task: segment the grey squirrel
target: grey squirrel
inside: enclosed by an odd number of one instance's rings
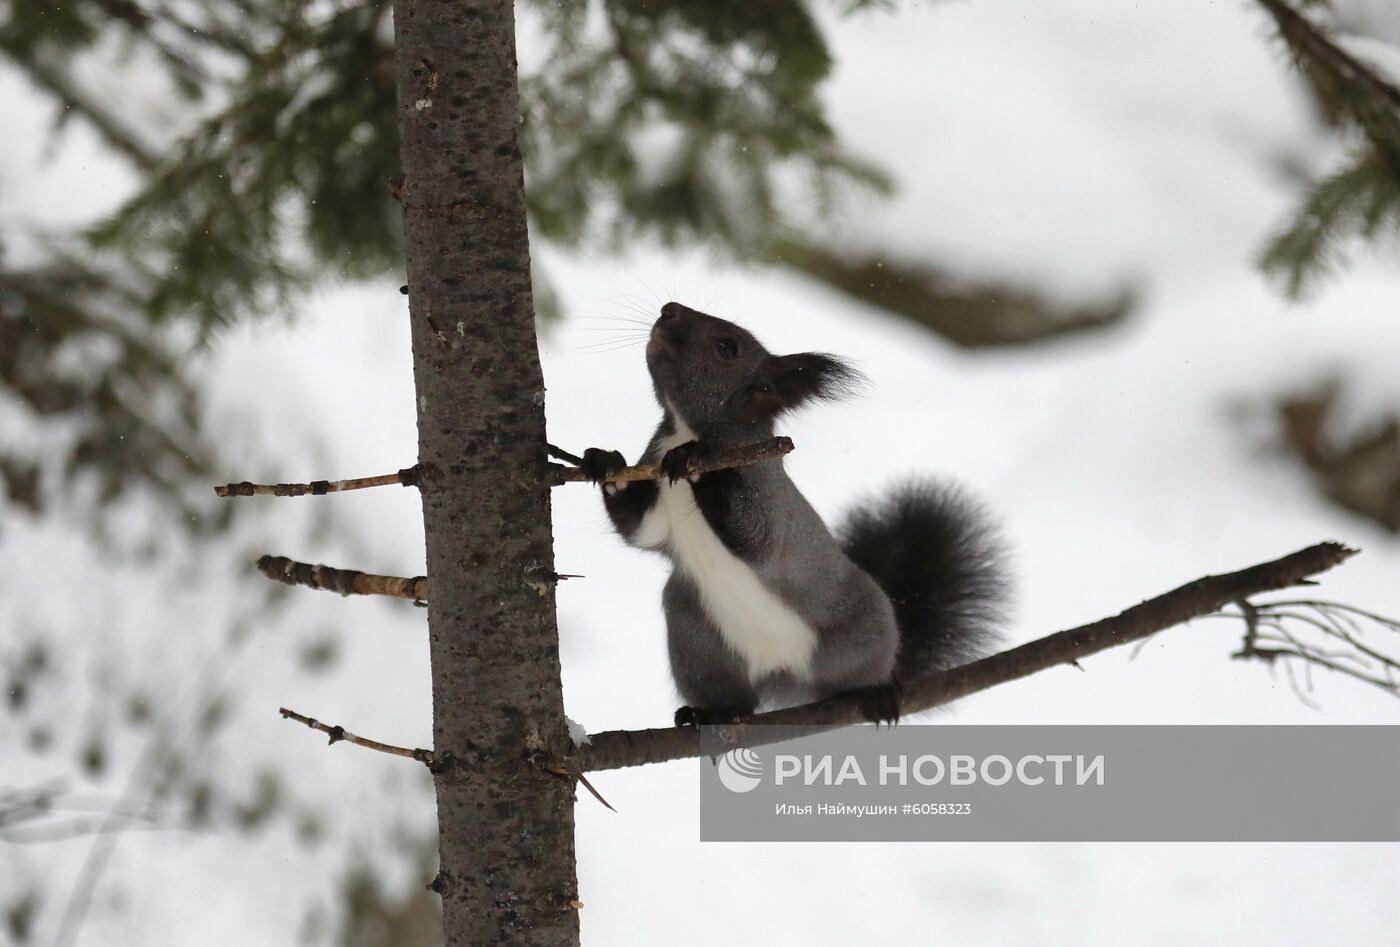
[[[900,679],[974,659],[990,644],[1006,587],[1000,543],[978,507],[953,487],[914,481],[855,511],[835,537],[776,460],[689,476],[692,459],[770,438],[777,417],[814,400],[835,399],[847,393],[862,376],[840,359],[816,352],[773,356],[746,329],[671,301],[663,306],[645,347],[647,364],[664,417],[638,463],[659,463],[666,477],[661,481],[610,482],[608,477],[628,465],[620,452],[591,448],[583,455],[583,471],[601,487],[610,521],[628,544],[665,553],[674,568],[663,592],[671,670],[685,704],[675,714],[677,726],[726,723],[764,707],[793,704],[848,691],[856,692],[867,720],[892,722],[900,716]]]

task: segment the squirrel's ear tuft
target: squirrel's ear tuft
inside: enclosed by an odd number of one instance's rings
[[[864,381],[864,376],[843,360],[824,353],[799,353],[769,358],[758,381],[747,390],[742,409],[746,416],[771,418],[815,400],[837,400],[853,393]]]
[[[864,377],[848,363],[831,355],[820,353],[800,353],[773,358],[771,369],[772,385],[782,401],[781,410],[792,410],[812,400],[838,400],[854,393],[864,381]]]

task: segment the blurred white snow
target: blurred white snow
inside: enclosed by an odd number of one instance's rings
[[[834,122],[849,146],[892,169],[902,190],[892,202],[861,204],[819,236],[1089,296],[1131,277],[1147,291],[1145,307],[1124,328],[1021,352],[957,353],[919,330],[785,272],[718,264],[706,254],[575,257],[536,247],[571,317],[543,341],[551,440],[574,451],[598,445],[636,456],[657,417],[639,346],[588,348],[619,322],[672,298],[743,323],[775,351],[814,349],[850,356],[874,382],[859,401],[813,409],[787,426],[797,445],[788,468],[824,515],[910,471],[940,472],[966,483],[999,513],[1014,547],[1018,589],[1013,642],[1104,616],[1204,573],[1235,569],[1330,537],[1365,550],[1326,578],[1318,594],[1400,615],[1400,542],[1320,501],[1304,472],[1266,453],[1269,400],[1305,381],[1342,375],[1361,404],[1400,405],[1400,272],[1369,254],[1307,304],[1286,305],[1250,265],[1253,252],[1296,197],[1275,166],[1283,155],[1323,169],[1338,151],[1319,134],[1259,11],[1247,4],[1169,5],[984,2],[924,5],[830,22],[838,72],[827,93]],[[693,762],[594,775],[616,814],[580,794],[578,840],[585,944],[928,942],[1074,944],[1392,943],[1400,929],[1394,845],[699,845]],[[290,827],[256,835],[131,831],[120,840],[81,943],[292,943],[314,903],[334,927],[334,880],[352,855],[380,864],[402,890],[424,883],[389,839],[432,827],[431,787],[413,765],[325,741],[276,717],[281,704],[389,742],[427,746],[432,734],[423,613],[406,606],[302,592],[289,610],[262,626],[225,672],[236,718],[219,742],[220,772],[241,783],[268,765],[322,804],[329,844],[302,847]],[[227,479],[361,476],[411,464],[416,442],[404,299],[389,282],[320,292],[291,325],[246,326],[226,334],[209,358],[212,426],[247,456],[282,459],[272,468],[230,471]],[[302,535],[302,504],[321,504],[338,529],[306,546],[245,549],[189,568],[227,572],[192,601],[105,560],[60,524],[11,525],[0,538],[4,625],[32,619],[69,634],[76,665],[96,674],[119,655],[169,664],[172,683],[199,658],[181,639],[193,625],[235,612],[243,589],[263,580],[244,564],[261,551],[402,575],[422,572],[421,525],[413,492],[385,489],[320,499],[283,500],[254,534],[259,543]],[[1239,628],[1205,620],[1158,636],[1134,658],[1120,650],[984,694],[932,718],[961,723],[1400,723],[1400,704],[1353,683],[1316,676],[1311,710],[1264,667],[1229,661]],[[555,490],[557,570],[587,576],[559,586],[567,712],[596,730],[664,725],[673,709],[658,600],[662,563],[615,540],[592,490],[574,485]],[[34,148],[3,150],[5,213],[57,222],[125,183],[79,131],[38,169],[45,115],[13,76],[2,77],[5,121],[29,123]],[[0,851],[0,887],[30,884],[65,895],[90,839]],[[298,640],[329,629],[343,648],[335,674],[304,678],[290,656]],[[5,762],[3,783],[25,785],[52,775],[40,761]],[[78,596],[54,576],[54,560],[83,576]],[[74,682],[75,717],[88,711],[82,679]]]

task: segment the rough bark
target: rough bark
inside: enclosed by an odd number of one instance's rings
[[[431,597],[428,609],[434,707],[434,773],[439,815],[441,872],[433,887],[442,895],[446,943],[575,944],[578,938],[572,783],[530,763],[530,751],[562,756],[571,748],[563,715],[553,584],[553,562],[542,384],[534,326],[520,150],[513,10],[510,0],[399,0],[395,12],[404,183],[402,188],[419,432],[419,458]]]

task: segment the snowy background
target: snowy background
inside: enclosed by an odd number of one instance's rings
[[[1400,271],[1367,253],[1307,304],[1287,305],[1251,266],[1251,256],[1297,195],[1278,165],[1286,158],[1320,171],[1337,158],[1251,4],[1160,5],[978,1],[833,21],[829,34],[839,67],[826,95],[843,140],[891,169],[902,190],[893,201],[858,205],[823,236],[941,262],[966,275],[1015,275],[1070,297],[1091,297],[1131,278],[1146,294],[1136,318],[1106,333],[1017,352],[958,353],[929,334],[783,271],[744,269],[697,254],[583,258],[536,247],[570,315],[543,340],[551,440],[573,450],[602,445],[635,457],[657,419],[639,345],[619,347],[631,319],[671,298],[742,323],[775,351],[826,350],[852,357],[873,382],[860,400],[812,410],[790,422],[792,475],[827,517],[906,471],[942,472],[968,484],[1001,516],[1016,557],[1014,643],[1104,616],[1204,573],[1238,568],[1330,537],[1365,550],[1326,578],[1321,595],[1400,616],[1400,542],[1320,500],[1306,472],[1275,453],[1271,406],[1278,395],[1333,376],[1345,378],[1356,422],[1400,404]],[[190,688],[226,692],[229,722],[207,748],[211,773],[253,792],[260,773],[276,772],[296,814],[258,832],[133,830],[115,838],[79,943],[275,944],[324,939],[339,926],[337,884],[349,864],[370,863],[397,892],[426,882],[410,843],[433,829],[431,786],[418,766],[325,741],[276,717],[281,704],[391,743],[425,746],[432,737],[424,614],[405,605],[302,592],[268,618],[248,590],[262,580],[246,564],[263,551],[405,576],[422,572],[421,522],[414,492],[384,489],[318,500],[256,501],[226,549],[121,566],[69,522],[7,515],[0,537],[0,645],[34,629],[62,636],[63,708],[74,732],[122,726],[94,717],[103,689],[122,676],[167,682],[152,697],[167,726],[193,732]],[[577,838],[585,944],[928,942],[1074,944],[1393,943],[1400,934],[1400,853],[1394,845],[699,845],[694,762],[599,774],[593,781],[619,812],[580,798]],[[374,474],[412,463],[416,441],[404,300],[391,283],[324,289],[292,322],[243,327],[224,336],[207,358],[211,429],[260,469],[228,470],[226,479],[303,479]],[[1317,676],[1308,708],[1280,674],[1229,659],[1241,629],[1216,619],[1162,633],[1135,656],[1117,651],[967,700],[935,718],[965,723],[1400,723],[1400,703],[1353,683]],[[554,492],[557,570],[587,576],[559,587],[566,709],[591,730],[664,725],[673,709],[658,600],[662,563],[617,541],[592,490],[568,485]],[[4,194],[5,213],[21,219],[77,220],[117,199],[126,183],[76,127],[61,150],[48,151],[45,110],[13,75],[0,75],[0,113],[14,133],[0,152],[0,180],[32,182]],[[32,888],[50,894],[35,940],[47,944],[94,840],[0,847],[0,894]],[[0,784],[31,785],[65,772],[62,760],[18,753],[0,730]],[[133,752],[108,769],[93,794],[115,799],[137,760]],[[333,640],[334,674],[306,676],[301,659]],[[218,643],[198,629],[216,625],[245,631]]]

